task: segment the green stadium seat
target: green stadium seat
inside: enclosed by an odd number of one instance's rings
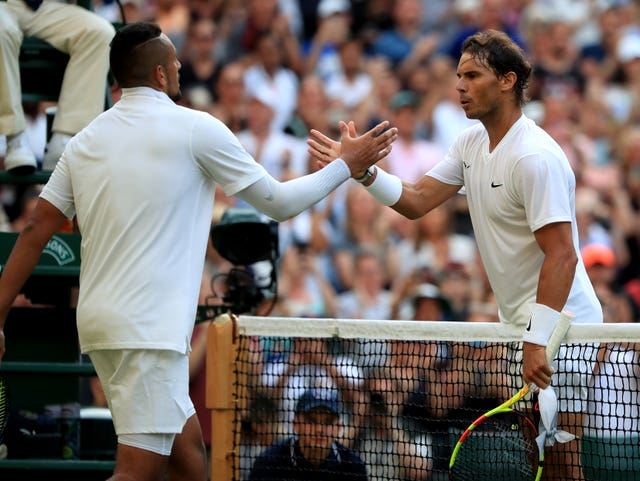
[[[588,434],[582,435],[582,453],[581,458],[585,480],[590,481],[640,481],[640,436],[637,432],[622,434],[614,437],[610,436]]]

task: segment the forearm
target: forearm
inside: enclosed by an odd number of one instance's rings
[[[536,297],[536,301],[531,307],[530,319],[523,336],[525,342],[545,347],[559,319],[568,297],[575,273],[575,264],[571,262],[571,259],[551,258],[547,256],[541,268]]]
[[[561,311],[564,307],[570,292],[574,277],[576,268],[575,257],[569,256],[560,256],[556,258],[552,258],[546,256],[541,268],[537,291],[537,302],[548,306],[557,311]]]
[[[578,257],[573,243],[571,223],[567,222],[550,223],[535,231],[534,236],[544,255],[544,259],[540,271],[535,302],[531,307],[531,316],[523,335],[523,341],[545,347],[560,317],[560,313],[564,308],[573,283]]]
[[[23,287],[37,263],[42,251],[48,240],[39,236],[31,222],[29,222],[18,238],[4,268],[0,277],[0,328],[3,328],[6,317],[16,297],[21,291]]]
[[[279,221],[284,221],[298,214],[312,206],[324,198],[350,177],[350,170],[342,159],[338,159],[315,173],[284,182],[279,182],[271,177],[267,176],[238,193],[237,196],[250,204],[254,207],[273,219]]]
[[[445,184],[428,175],[424,176],[414,184],[401,180],[396,176],[388,173],[376,166],[373,177],[362,184],[382,204],[389,206],[402,215],[410,219],[419,218],[458,192],[461,186]]]
[[[33,213],[26,226],[20,234],[0,275],[0,329],[2,329],[7,315],[15,299],[37,264],[43,249],[53,234],[58,231],[66,220],[64,214],[49,202],[41,198],[37,203]]]

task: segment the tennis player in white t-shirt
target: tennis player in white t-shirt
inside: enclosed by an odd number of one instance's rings
[[[80,281],[77,318],[81,349],[91,357],[108,402],[118,439],[115,471],[110,480],[162,481],[167,471],[171,481],[205,481],[206,461],[200,427],[189,395],[188,356],[217,185],[276,220],[283,221],[314,205],[351,176],[362,176],[368,166],[387,155],[398,133],[395,129],[382,133],[388,123],[382,123],[349,144],[343,160],[316,173],[279,183],[245,151],[229,129],[211,115],[175,105],[180,95],[179,68],[175,47],[156,25],[138,22],[119,29],[111,43],[110,66],[123,91],[122,98],[70,141],[46,186],[25,229],[21,233],[0,277],[0,359],[5,349],[3,327],[12,303],[32,271],[46,243],[68,218],[76,218],[82,236]]]
[[[603,320],[602,310],[580,257],[574,203],[576,180],[565,154],[551,137],[523,114],[522,108],[531,68],[520,48],[503,32],[487,31],[470,36],[464,44],[457,70],[458,80],[456,86],[461,106],[468,118],[481,121],[462,132],[443,160],[415,183],[407,182],[372,166],[359,181],[382,203],[411,219],[419,218],[464,188],[479,250],[498,304],[501,322],[521,327],[523,335],[523,376],[525,382],[547,387],[551,380],[552,369],[545,360],[545,346],[564,308],[576,314],[576,322],[599,323]],[[582,480],[578,456],[556,444],[553,448],[566,453],[553,460],[554,452],[545,458],[545,478]],[[308,142],[317,160],[327,162],[340,155],[340,144],[313,130]],[[581,413],[568,412],[572,407],[560,413],[559,427],[581,426]],[[589,372],[583,372],[571,378],[577,385],[571,396],[585,394]],[[583,410],[585,402],[570,403],[574,410]],[[355,135],[355,125],[349,123],[349,135]]]

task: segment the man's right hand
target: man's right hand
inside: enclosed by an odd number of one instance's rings
[[[357,136],[354,121],[347,123],[340,121],[339,126],[341,134],[341,142],[335,141],[315,129],[311,130],[310,134],[311,138],[307,140],[309,154],[316,160],[320,167],[326,165],[340,156],[349,167],[352,177],[357,178],[362,177],[367,169],[388,155],[392,148],[392,144],[397,138],[397,128],[388,128],[389,122],[383,121],[361,136]]]
[[[553,371],[546,358],[546,347],[528,342],[523,342],[523,377],[526,384],[533,383],[540,388],[545,388],[550,384]]]

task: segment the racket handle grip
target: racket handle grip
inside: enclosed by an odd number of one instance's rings
[[[560,315],[558,322],[546,346],[546,355],[548,363],[551,365],[559,349],[562,342],[563,341],[572,322],[576,315],[564,309]]]

